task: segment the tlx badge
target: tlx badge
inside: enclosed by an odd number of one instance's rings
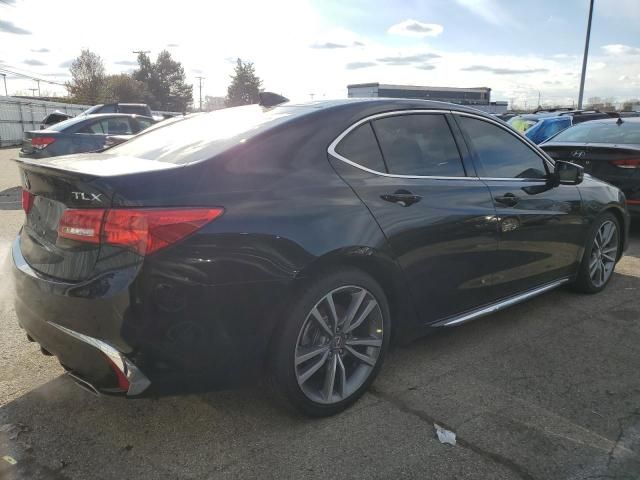
[[[74,197],[75,200],[96,201],[101,201],[101,198],[102,194],[98,194],[81,192],[71,192]]]

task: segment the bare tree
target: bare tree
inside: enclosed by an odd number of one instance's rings
[[[87,49],[81,52],[80,56],[73,61],[70,70],[72,78],[71,82],[67,82],[66,86],[70,94],[76,102],[82,103],[95,104],[104,101],[106,90],[105,70],[103,62],[100,56]]]

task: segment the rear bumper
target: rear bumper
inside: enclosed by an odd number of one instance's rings
[[[289,281],[259,281],[238,283],[230,281],[231,276],[219,270],[220,283],[210,284],[200,268],[217,268],[215,263],[168,253],[166,258],[156,255],[134,266],[112,270],[84,282],[65,283],[43,275],[28,265],[22,254],[18,237],[12,247],[16,313],[20,324],[32,338],[46,350],[56,356],[71,373],[106,393],[113,393],[119,379],[113,365],[128,379],[129,389],[119,391],[134,396],[143,393],[177,393],[181,391],[209,390],[245,382],[246,378],[254,378],[264,372],[265,360],[279,309],[285,305],[290,286]]]
[[[85,304],[90,300],[80,297],[73,297],[73,291],[77,292],[78,286],[56,281],[42,277],[29,266],[22,255],[18,238],[12,246],[13,272],[15,284],[15,307],[20,326],[47,351],[55,355],[66,369],[101,391],[112,393],[124,393],[130,396],[140,395],[150,386],[151,382],[138,366],[125,354],[133,350],[120,339],[114,342],[114,329],[107,326],[106,318],[90,312]],[[112,337],[112,341],[80,332],[78,327],[71,328],[79,319],[87,324],[84,330],[102,331],[105,335]],[[128,382],[126,390],[119,388],[118,376],[124,376]],[[85,315],[73,317],[81,312]],[[103,327],[96,330],[95,325]],[[118,301],[116,294],[114,301]],[[120,345],[116,349],[115,343]]]

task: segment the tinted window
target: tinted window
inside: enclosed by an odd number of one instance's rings
[[[96,111],[96,113],[116,113],[116,106],[113,104],[108,104],[103,106]]]
[[[640,144],[640,122],[626,121],[619,125],[614,121],[605,123],[595,122],[586,122],[572,127],[560,133],[552,139],[555,142],[601,143],[620,144]]]
[[[382,118],[373,122],[374,128],[390,173],[406,175],[437,176],[465,176],[464,170],[458,150],[444,115],[422,115],[414,114]]]
[[[93,121],[95,122],[90,122],[78,130],[77,133],[90,134],[104,134],[103,126],[101,121]]]
[[[246,141],[275,126],[283,124],[298,116],[307,113],[309,108],[285,105],[265,110],[258,105],[245,106],[218,110],[211,113],[192,115],[161,127],[147,132],[111,149],[111,153],[177,164],[187,164],[211,158],[242,141]]]
[[[351,131],[336,147],[336,152],[348,159],[360,165],[373,170],[381,172],[386,172],[383,160],[375,137],[369,121]]]
[[[141,130],[147,128],[153,124],[153,121],[149,119],[145,118],[141,118],[139,117],[136,119]]]
[[[116,135],[131,134],[133,133],[128,118],[124,117],[110,118],[92,122],[80,129],[77,133],[94,134],[103,134]]]
[[[150,112],[149,109],[144,106],[132,105],[120,105],[119,108],[119,112],[122,113],[132,114],[145,115],[149,115]]]
[[[488,122],[468,117],[459,117],[459,121],[469,138],[482,168],[484,176],[498,178],[545,178],[547,173],[542,160],[532,149],[514,135]]]

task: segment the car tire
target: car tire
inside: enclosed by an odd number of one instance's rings
[[[613,271],[620,256],[621,241],[621,230],[620,223],[614,214],[606,212],[597,218],[594,222],[587,240],[583,256],[576,279],[572,286],[577,291],[591,294],[600,292],[607,286],[613,275]],[[614,228],[609,239],[607,233],[609,228]]]
[[[293,294],[293,301],[276,335],[271,356],[271,369],[272,383],[279,397],[305,415],[316,417],[330,416],[339,413],[358,400],[374,380],[380,369],[389,345],[391,324],[388,302],[383,290],[375,280],[360,270],[349,268],[342,268],[314,276]],[[332,315],[332,302],[336,316]]]

